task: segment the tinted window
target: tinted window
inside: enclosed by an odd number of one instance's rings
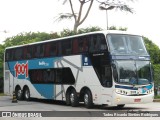
[[[29,70],[29,74],[31,82],[34,83],[47,83],[62,84],[74,84],[75,82],[75,81],[74,77],[70,68],[57,68],[53,69],[53,68],[51,69],[43,69]]]
[[[73,54],[84,53],[88,52],[88,37],[86,36],[84,37],[74,38],[73,41],[73,53],[72,51]]]
[[[11,50],[6,50],[5,55],[5,61],[7,61],[11,60],[10,54],[11,56]]]
[[[54,42],[50,44],[50,56],[56,56],[58,51],[57,47],[57,43],[55,42]]]
[[[81,37],[78,41],[78,46],[80,54],[81,53],[88,52],[88,37]]]
[[[23,50],[23,59],[27,59],[27,47],[24,47]]]
[[[40,45],[35,45],[33,46],[34,52],[33,51],[34,55],[33,57],[35,58],[44,57],[44,44],[38,44]]]
[[[23,49],[21,48],[16,48],[14,54],[14,60],[20,60],[24,57],[22,56],[23,54]]]
[[[75,54],[79,53],[79,47],[78,42],[78,38],[74,38],[73,41],[73,52],[71,53]]]
[[[103,34],[99,34],[95,35],[91,35],[90,38],[89,42],[90,44],[89,51],[92,52],[104,51],[107,50],[107,46],[105,38]]]
[[[33,46],[28,46],[27,49],[27,59],[31,59],[32,57],[32,52]]]
[[[129,35],[114,34],[110,34],[108,35],[107,36],[107,37],[110,49],[111,54],[130,54],[135,55],[139,54],[142,55],[146,55],[148,54],[145,47],[143,40],[143,38],[139,36]]]
[[[72,51],[72,41],[70,40],[66,40],[62,42],[62,55],[70,55]]]
[[[59,56],[63,56],[75,54],[87,53],[88,51],[92,52],[103,51],[107,49],[107,47],[104,35],[102,34],[99,34],[95,35],[88,35],[86,36],[69,39],[66,39],[61,41],[57,41],[49,42],[41,44],[28,45],[21,48],[16,48],[10,49],[6,51],[6,60],[17,60],[28,59],[37,58],[48,57]]]

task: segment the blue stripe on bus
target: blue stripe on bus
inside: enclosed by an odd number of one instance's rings
[[[33,84],[35,88],[41,95],[42,96],[46,98],[47,99],[53,99],[54,95],[54,85],[52,84]]]
[[[128,86],[116,85],[115,84],[115,88],[119,88],[126,89],[134,90],[138,90],[138,88],[136,88]]]
[[[119,88],[133,90],[138,90],[138,87],[125,86],[121,85],[115,85],[115,88]],[[145,86],[142,87],[143,92],[147,91],[145,90],[149,90],[153,87],[152,83],[151,85]]]
[[[9,69],[11,73],[13,76],[18,78],[19,79],[29,79],[24,75],[26,75],[24,67],[27,63],[28,67],[28,70],[33,69],[41,69],[48,68],[52,68],[56,67],[54,65],[55,62],[61,60],[61,57],[57,57],[55,58],[48,58],[40,59],[26,60],[20,61],[8,62]],[[17,68],[19,69],[15,69],[16,64],[17,65],[19,66],[21,66]],[[20,70],[20,67],[23,68]],[[21,67],[22,66],[23,64],[23,67]]]
[[[59,58],[49,58],[39,59],[27,60],[19,61],[9,62],[9,67],[11,71],[14,71],[14,67],[17,63],[22,64],[26,64],[28,61],[28,65],[29,69],[38,69],[49,68],[53,68],[54,66],[54,62],[61,59],[61,57]]]
[[[112,54],[111,59],[116,60],[125,60],[123,59],[128,60],[132,60],[130,59],[137,60],[150,60],[150,56],[139,56],[125,55],[113,55]]]

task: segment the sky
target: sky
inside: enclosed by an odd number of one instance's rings
[[[55,17],[60,13],[70,13],[71,11],[68,3],[67,2],[64,6],[62,4],[64,0],[0,0],[0,44],[2,44],[4,40],[8,37],[16,36],[17,34],[27,32],[45,32],[49,33],[63,31],[63,29],[73,29],[73,20],[66,20],[59,22],[55,22]],[[108,11],[108,26],[124,27],[128,28],[128,31],[130,31],[134,33],[137,33],[146,37],[147,37],[160,47],[160,35],[159,31],[160,25],[160,20],[159,13],[160,9],[159,4],[160,6],[160,1],[158,0],[134,0],[134,2],[127,2],[127,0],[124,1],[130,6],[130,7],[134,9],[134,13],[133,14],[125,12],[112,10]],[[106,20],[106,11],[100,11],[98,8],[98,4],[95,0],[93,4],[93,5],[89,14],[89,15],[86,20],[80,27],[81,28],[89,27],[94,26],[98,26],[104,29],[108,28],[107,27]],[[76,11],[79,5],[78,2],[75,1],[77,0],[73,0],[74,2],[74,8]],[[2,32],[5,30],[7,33]]]

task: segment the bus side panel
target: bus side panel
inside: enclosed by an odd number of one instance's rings
[[[13,80],[14,78],[11,73],[9,69],[8,64],[9,63],[5,62],[4,67],[4,94],[8,95],[12,95],[13,91]]]
[[[60,60],[55,62],[54,65],[57,68],[67,67],[71,68],[73,74],[75,79],[75,84],[73,86],[79,94],[83,87],[85,87],[89,88],[92,94],[94,104],[111,104],[111,100],[112,98],[111,93],[112,95],[112,89],[110,88],[106,88],[102,87],[98,78],[95,72],[95,71],[92,66],[87,64],[87,66],[84,66],[82,65],[83,57],[79,55],[77,56],[70,56],[64,57]],[[68,86],[66,85],[56,85],[56,97],[57,95],[60,96],[55,99],[57,100],[63,100],[64,97],[66,92]],[[64,90],[65,92],[63,92]]]
[[[21,67],[23,67],[27,64],[29,63],[25,61],[20,61],[22,62],[9,62],[8,64],[6,63],[5,67],[5,71],[4,75],[5,73],[4,86],[5,86],[4,89],[4,93],[9,94],[11,95],[15,89],[17,85],[20,86],[21,90],[23,90],[24,86],[30,87],[29,88],[30,92],[30,96],[36,98],[41,98],[52,99],[54,97],[53,92],[54,89],[53,84],[32,84],[30,81],[30,79],[28,75],[28,71],[23,68]],[[20,66],[21,68],[17,70],[16,71],[15,67],[18,63],[19,68]],[[17,74],[18,72],[18,76]],[[23,70],[25,71],[22,71]],[[49,91],[51,92],[48,92]]]
[[[33,97],[47,99],[53,99],[54,97],[54,85],[52,84],[32,84],[33,88],[32,86],[32,90],[35,91],[32,93],[36,93],[32,95]]]

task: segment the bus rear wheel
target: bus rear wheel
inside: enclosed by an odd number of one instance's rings
[[[67,91],[66,96],[66,105],[71,105],[70,96],[70,91]]]
[[[15,92],[15,93],[17,100],[22,100],[23,99],[23,95],[22,91],[20,87],[16,87]]]
[[[30,91],[28,87],[27,86],[24,90],[24,100],[29,101],[30,99]]]
[[[91,92],[88,90],[86,90],[84,94],[84,103],[86,108],[88,108],[88,109],[93,107],[93,103],[92,96]]]
[[[70,95],[70,102],[72,107],[74,107],[78,106],[79,102],[77,94],[75,90],[73,89],[72,88]]]

